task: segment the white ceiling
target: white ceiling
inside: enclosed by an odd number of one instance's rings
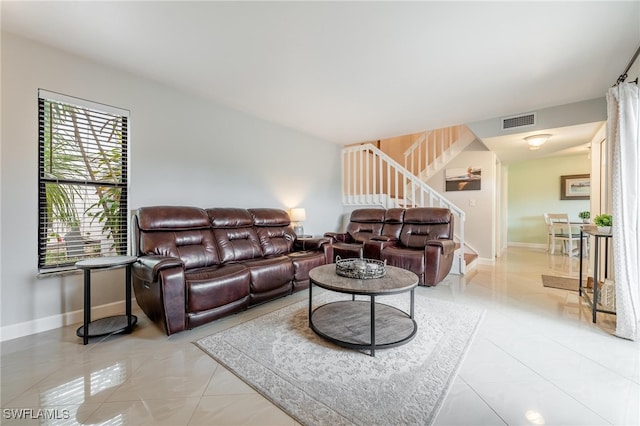
[[[540,131],[531,131],[522,133],[483,138],[483,142],[489,149],[497,154],[503,164],[512,164],[517,162],[528,161],[549,156],[589,154],[590,142],[605,122],[595,122],[547,129]],[[550,138],[537,150],[530,150],[524,138],[536,134],[550,134]]]
[[[125,2],[45,2],[1,1],[2,30],[15,33],[199,95],[228,106],[333,142],[344,144],[385,138],[602,97],[622,72],[640,42],[640,2],[585,1],[557,2],[265,2],[159,2],[147,1]]]

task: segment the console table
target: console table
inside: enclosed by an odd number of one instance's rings
[[[599,296],[600,268],[601,255],[600,248],[600,240],[604,240],[604,279],[608,278],[608,267],[609,241],[613,236],[609,233],[600,233],[595,226],[583,226],[580,231],[580,253],[583,253],[583,244],[584,236],[590,236],[594,237],[594,242],[593,246],[594,252],[593,279],[593,299],[592,301],[587,291],[583,290],[583,256],[580,256],[579,271],[579,295],[585,299],[592,309],[592,322],[596,323],[596,319],[597,312],[615,314],[617,312],[604,309],[598,308]]]
[[[124,332],[130,333],[137,322],[137,317],[131,314],[131,265],[136,262],[137,257],[131,256],[110,256],[104,257],[89,258],[76,262],[75,267],[84,271],[84,324],[77,331],[77,336],[83,338],[83,344],[86,345],[89,337],[93,337]],[[113,316],[91,321],[91,272],[95,270],[116,269],[116,268],[126,267],[125,294],[126,315]]]

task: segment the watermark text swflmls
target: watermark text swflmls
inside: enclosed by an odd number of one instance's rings
[[[2,417],[6,420],[63,420],[70,419],[70,411],[67,409],[46,409],[18,408],[8,408],[2,410]]]

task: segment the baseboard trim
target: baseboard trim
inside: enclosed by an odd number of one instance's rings
[[[81,326],[84,320],[84,310],[76,310],[78,311],[69,312],[6,326],[0,327],[0,342],[6,341],[39,333],[74,324]],[[92,307],[91,312],[93,319],[122,314],[125,312],[125,300]],[[132,298],[132,307],[135,302]]]
[[[479,265],[490,265],[490,266],[495,264],[495,259],[489,258],[478,258],[477,261]]]
[[[509,242],[507,247],[519,247],[537,249],[542,249],[546,250],[547,248],[547,244],[534,243],[514,242]]]

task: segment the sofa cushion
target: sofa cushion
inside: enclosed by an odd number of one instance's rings
[[[294,273],[293,265],[289,258],[285,256],[272,257],[262,258],[244,261],[242,264],[250,269],[250,276],[251,278],[250,289],[251,294],[265,292],[284,286],[290,285],[292,281]]]
[[[453,235],[452,216],[450,210],[442,208],[414,208],[405,210],[404,219],[404,224],[401,231],[400,238],[401,244],[406,247],[415,248],[424,248],[428,240],[447,239],[451,239]]]
[[[187,312],[199,312],[215,308],[244,299],[247,305],[249,298],[249,284],[250,280],[249,269],[240,264],[231,264],[212,267],[202,268],[186,272],[185,275]]]
[[[387,210],[379,208],[364,208],[362,209],[357,209],[352,212],[350,216],[350,222],[369,223],[382,223],[384,220],[385,214]]]
[[[210,208],[205,210],[209,217],[211,224],[214,228],[239,228],[252,226],[253,220],[251,215],[248,210],[239,208]]]
[[[287,256],[293,262],[294,270],[294,281],[298,282],[308,280],[309,278],[309,271],[318,266],[326,264],[326,259],[323,252],[313,251],[302,251],[288,254]]]
[[[371,238],[372,236],[381,234],[383,224],[386,210],[383,209],[368,208],[364,209],[358,209],[353,211],[350,217],[350,221],[346,229],[353,242],[363,243]]]
[[[252,208],[248,210],[252,216],[254,226],[267,227],[283,227],[289,226],[291,222],[287,212],[281,209],[267,208]]]
[[[220,262],[211,230],[199,230],[170,231],[141,232],[139,239],[142,255],[158,255],[179,258],[184,264],[186,270],[214,265],[218,265]]]
[[[141,231],[166,231],[181,230],[206,229],[210,228],[210,222],[206,211],[200,208],[192,207],[170,206],[151,206],[137,209],[136,213],[137,225]]]
[[[352,258],[363,258],[363,244],[357,243],[347,243],[337,242],[332,244],[333,254],[333,260],[335,261],[339,255],[340,259]]]
[[[209,219],[205,211],[199,208],[171,206],[154,206],[137,209],[136,216],[138,255],[158,255],[178,258],[182,260],[186,270],[220,264],[220,260],[210,227]]]
[[[246,209],[226,208],[213,208],[206,210],[212,223],[214,238],[218,248],[221,262],[224,263],[240,261],[262,257],[263,255],[258,236],[252,225],[253,221],[251,214]]]
[[[385,212],[384,223],[381,231],[381,235],[389,238],[387,239],[399,239],[401,230],[403,225],[404,216],[405,210],[404,208],[390,208]]]
[[[223,263],[253,259],[262,257],[262,252],[256,232],[250,228],[242,228],[238,229],[215,229],[214,232],[215,239],[219,250],[221,261]]]
[[[296,237],[291,229],[283,228],[257,228],[256,230],[264,256],[268,256],[285,255],[289,253],[293,250],[293,245]]]
[[[293,245],[296,238],[296,235],[290,225],[290,219],[288,215],[284,210],[278,209],[273,209],[264,208],[260,209],[248,209],[252,215],[254,227],[257,233],[264,256],[272,256],[283,255],[289,253],[293,250]]]
[[[388,265],[402,268],[414,272],[420,279],[420,283],[422,283],[425,270],[425,252],[424,247],[416,249],[398,247],[390,246],[381,251],[381,260],[386,261]]]

